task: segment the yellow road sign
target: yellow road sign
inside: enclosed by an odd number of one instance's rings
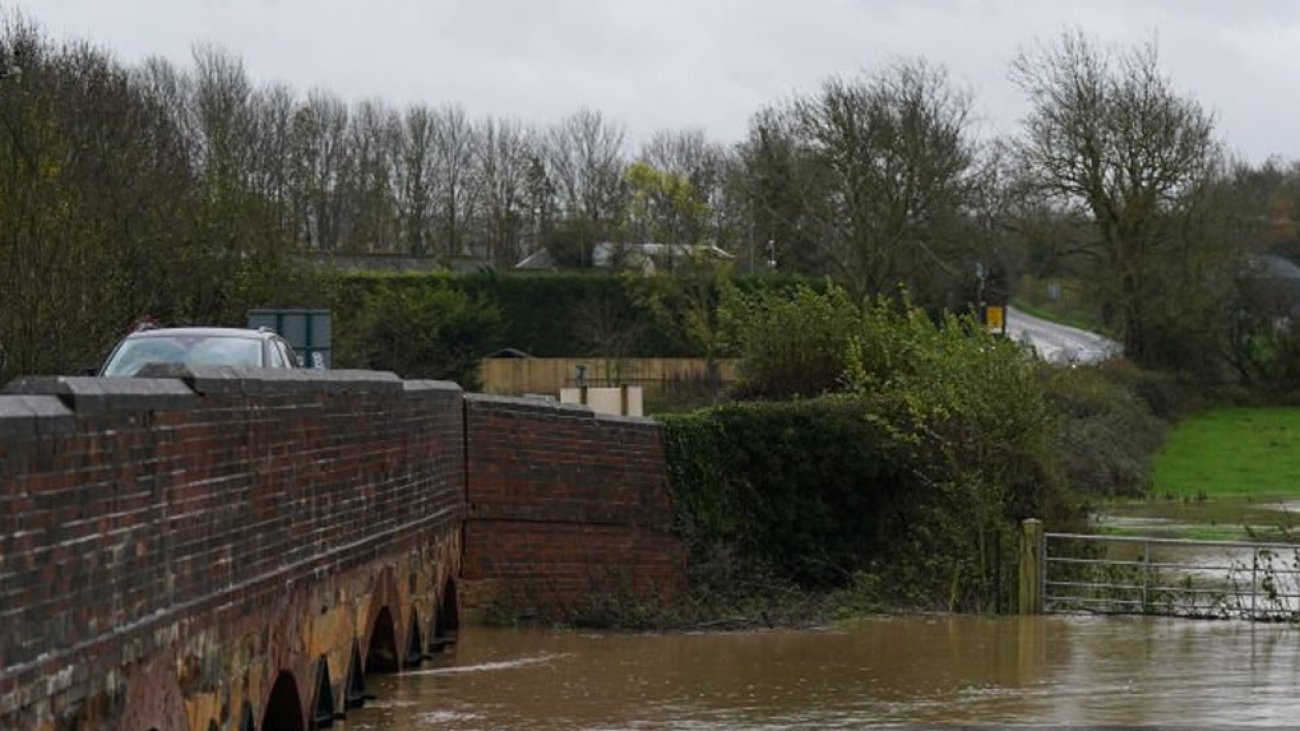
[[[1005,328],[1005,307],[1000,305],[987,305],[985,308],[985,324],[989,331],[994,332],[1003,332]]]

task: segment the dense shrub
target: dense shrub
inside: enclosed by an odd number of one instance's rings
[[[362,293],[350,292],[349,296],[358,297],[354,307],[339,312],[335,360],[339,367],[369,368],[393,371],[406,378],[435,378],[455,381],[467,389],[479,389],[478,361],[486,353],[499,346],[503,320],[498,308],[481,297],[473,297],[452,285],[418,289],[396,282],[381,284]]]
[[[688,414],[662,417],[679,529],[690,547],[695,582],[733,588],[739,577],[763,575],[819,591],[868,583],[880,588],[882,603],[962,609],[1009,606],[1014,574],[1014,506],[1024,502],[1043,502],[1042,483],[1024,486],[1035,492],[990,508],[1001,516],[998,525],[979,528],[975,516],[983,511],[970,500],[996,498],[996,491],[973,492],[955,484],[946,466],[922,464],[912,442],[881,417],[880,403],[864,396],[834,395],[806,401],[730,404]]]
[[[843,289],[831,287],[820,293],[803,284],[790,292],[768,289],[747,292],[730,291],[723,298],[719,318],[726,347],[741,356],[741,381],[736,388],[737,395],[743,397],[776,398],[817,395],[844,389],[850,342],[860,324],[861,313]]]
[[[496,304],[502,312],[504,325],[503,343],[538,357],[603,356],[618,357],[695,355],[692,351],[663,331],[652,318],[638,307],[629,295],[624,278],[608,273],[540,273],[523,275],[486,273],[457,277],[454,281],[466,291]]]
[[[1123,367],[1108,366],[1102,368],[1044,369],[1044,382],[1047,398],[1056,419],[1056,441],[1065,483],[1076,493],[1084,497],[1142,496],[1148,491],[1151,459],[1163,440],[1167,424],[1152,411],[1152,399],[1163,408],[1172,408],[1171,399],[1158,385],[1162,382],[1153,377],[1143,378]]]
[[[848,392],[804,401],[732,405],[664,419],[673,486],[681,515],[680,525],[698,559],[725,554],[814,588],[870,585],[896,593],[892,600],[945,608],[991,608],[1009,603],[1016,522],[1024,517],[1050,515],[1061,501],[1052,420],[1036,363],[1014,344],[990,337],[973,321],[950,316],[938,322],[906,304],[883,302],[853,316],[842,385]],[[824,294],[796,293],[804,301],[787,312],[847,312],[854,310],[833,288]],[[778,334],[771,308],[755,308],[756,332]]]
[[[646,278],[618,274],[584,273],[475,274],[459,275],[440,273],[414,275],[377,273],[339,275],[333,307],[341,325],[370,317],[363,310],[375,302],[368,297],[377,290],[400,291],[415,299],[435,297],[448,288],[468,295],[471,301],[495,307],[501,316],[494,347],[515,347],[537,357],[601,356],[616,357],[688,357],[705,355],[704,345],[678,331],[669,318],[658,317],[646,304],[656,298],[650,296],[671,289],[669,275]],[[791,291],[800,280],[793,277],[771,276],[732,279],[735,288],[743,292],[769,289]]]
[[[682,528],[691,538],[697,562],[721,543],[762,564],[777,568],[780,574],[810,587],[840,584],[868,557],[881,549],[887,532],[882,525],[899,509],[888,501],[907,497],[909,476],[902,472],[903,460],[888,458],[889,440],[881,425],[869,417],[858,398],[830,397],[819,401],[731,404],[687,414],[663,417],[669,466]]]

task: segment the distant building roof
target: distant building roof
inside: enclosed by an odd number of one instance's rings
[[[542,248],[530,254],[515,265],[514,269],[539,270],[550,270],[557,268],[557,263],[555,258],[548,249]]]
[[[1278,278],[1300,280],[1300,266],[1290,260],[1280,256],[1272,255],[1256,255],[1250,258],[1265,275]]]
[[[670,244],[652,242],[636,244],[621,244],[613,242],[599,242],[594,246],[592,254],[593,265],[599,267],[612,266],[621,253],[626,263],[634,266],[647,262],[665,265],[674,257],[684,259],[694,256],[700,256],[720,260],[732,260],[734,256],[718,247],[710,245]]]
[[[426,255],[383,253],[339,253],[324,251],[298,253],[300,258],[319,266],[341,271],[431,272],[446,269],[462,273],[473,273],[493,269],[491,262],[481,257],[472,255]]]
[[[524,351],[515,348],[507,347],[494,352],[486,356],[488,358],[532,358],[532,356]]]
[[[592,266],[599,268],[610,268],[618,265],[632,269],[639,269],[646,273],[652,273],[661,268],[672,266],[674,259],[685,260],[691,257],[702,257],[719,261],[733,260],[735,256],[713,245],[642,243],[597,242],[593,247],[591,254]],[[558,268],[558,262],[548,249],[543,248],[533,252],[515,265],[515,269],[542,270],[552,270]]]

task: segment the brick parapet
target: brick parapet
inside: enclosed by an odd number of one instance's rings
[[[404,382],[389,373],[304,371],[280,373],[194,367],[138,379],[26,378],[10,383],[0,397],[0,720],[41,679],[68,677],[65,697],[92,694],[96,668],[123,666],[160,648],[157,629],[270,601],[297,584],[408,550],[435,535],[457,532],[464,515],[464,427],[461,389],[443,382]]]
[[[598,415],[585,408],[532,399],[469,394],[466,398],[468,521],[466,529],[464,575],[474,605],[505,604],[509,610],[561,619],[610,599],[661,602],[671,600],[684,585],[684,549],[671,532],[673,516],[660,428],[654,420]]]

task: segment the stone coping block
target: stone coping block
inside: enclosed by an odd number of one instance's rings
[[[256,396],[331,393],[400,393],[404,391],[403,381],[393,373],[384,371],[251,368],[174,364],[149,364],[141,370],[136,378],[165,378],[182,380],[195,392],[202,395],[243,395]]]
[[[127,411],[167,410],[188,408],[197,402],[196,394],[190,387],[178,380],[165,378],[109,378],[74,376],[24,376],[11,381],[3,391],[8,394],[57,396],[70,408],[82,414]]]
[[[431,380],[405,380],[402,385],[405,393],[411,396],[443,396],[460,398],[464,390],[456,383],[451,381]]]
[[[468,407],[480,406],[497,412],[535,414],[545,417],[590,419],[597,422],[617,425],[658,428],[658,422],[648,417],[622,416],[596,413],[587,406],[526,397],[515,397],[485,394],[472,393],[465,396]]]
[[[75,431],[75,416],[59,397],[46,395],[0,395],[0,437],[24,437],[70,433]]]

